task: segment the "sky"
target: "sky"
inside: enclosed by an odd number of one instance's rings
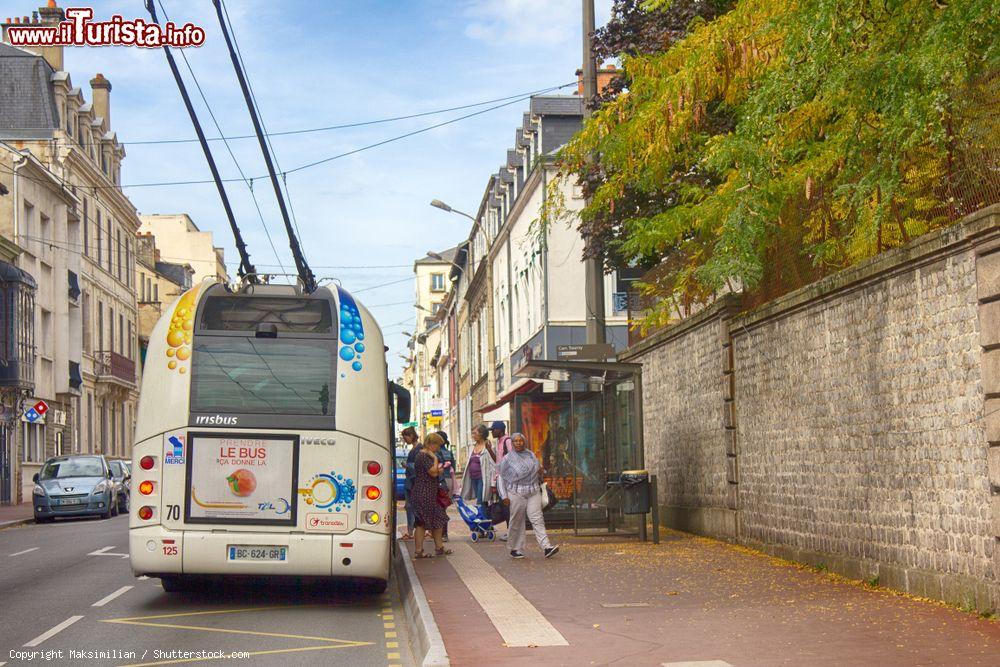
[[[297,1],[229,0],[227,7],[266,128],[270,133],[376,120],[507,98],[574,82],[581,62],[581,4],[580,0],[355,0]],[[474,215],[490,175],[502,164],[528,102],[524,100],[408,138],[288,174],[286,181],[305,256],[317,277],[335,277],[374,313],[385,333],[391,378],[400,374],[407,332],[414,327],[412,263],[427,253],[454,246],[469,236],[469,220],[428,206],[435,197]],[[212,179],[199,143],[129,144],[149,140],[193,139],[195,134],[161,50],[122,47],[66,48],[65,68],[90,101],[89,79],[98,71],[111,81],[111,124],[126,152],[122,170],[124,191],[141,213],[188,213],[201,230],[214,232],[216,244],[224,247],[232,276],[239,261],[215,184],[127,187],[132,184]],[[176,23],[192,22],[207,30],[206,45],[183,51],[225,136],[254,133],[210,0],[161,0],[167,16]],[[225,184],[253,262],[260,271],[295,272],[280,212],[255,138],[229,141],[239,167],[251,178],[263,221],[244,182]],[[497,103],[391,123],[274,137],[272,141],[280,172],[501,104]],[[141,0],[94,0],[95,19],[147,17]],[[207,136],[220,136],[178,51],[174,51]],[[222,142],[210,142],[222,178],[239,178],[238,168]],[[35,4],[17,0],[7,3],[9,13],[30,14]],[[606,22],[612,0],[596,0],[597,25]],[[576,86],[559,91],[571,95]]]

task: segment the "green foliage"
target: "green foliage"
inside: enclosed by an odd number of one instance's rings
[[[646,288],[657,295],[703,303],[721,290],[740,285],[766,297],[792,289],[957,219],[997,199],[982,183],[998,181],[1000,125],[1000,5],[993,0],[739,0],[731,10],[711,20],[700,18],[690,25],[688,34],[664,51],[622,57],[628,89],[599,109],[559,157],[564,171],[581,174],[592,199],[583,213],[582,229],[590,244],[612,263],[656,260],[661,264]],[[670,0],[650,0],[646,8],[669,11]]]

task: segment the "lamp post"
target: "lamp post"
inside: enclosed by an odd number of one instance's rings
[[[454,208],[438,199],[435,199],[430,202],[430,205],[450,213],[455,213],[467,217],[475,223],[476,222],[476,218],[468,214]]]
[[[463,270],[461,266],[452,261],[445,259],[441,254],[436,252],[429,251],[425,254],[431,258],[442,262],[450,264],[461,271]]]

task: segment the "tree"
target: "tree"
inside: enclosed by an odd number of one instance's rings
[[[565,173],[582,173],[592,198],[581,216],[591,247],[616,263],[660,259],[661,269],[650,289],[665,299],[708,300],[720,290],[740,286],[764,298],[788,291],[952,221],[1000,197],[998,86],[1000,79],[1000,6],[990,0],[968,0],[936,3],[914,0],[739,0],[729,11],[709,20],[697,18],[686,34],[658,52],[623,55],[625,90],[600,107],[559,157]],[[672,11],[676,3],[653,0],[644,6]]]

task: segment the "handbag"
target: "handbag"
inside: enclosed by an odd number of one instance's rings
[[[543,482],[541,486],[540,492],[542,495],[542,511],[544,512],[549,510],[558,503],[558,499],[554,492],[547,486],[547,483]]]
[[[439,487],[437,494],[437,503],[443,508],[448,508],[452,503],[451,497],[446,489]]]
[[[510,516],[509,511],[509,507],[505,506],[502,501],[493,502],[489,507],[488,512],[491,522],[495,525],[509,521]]]

